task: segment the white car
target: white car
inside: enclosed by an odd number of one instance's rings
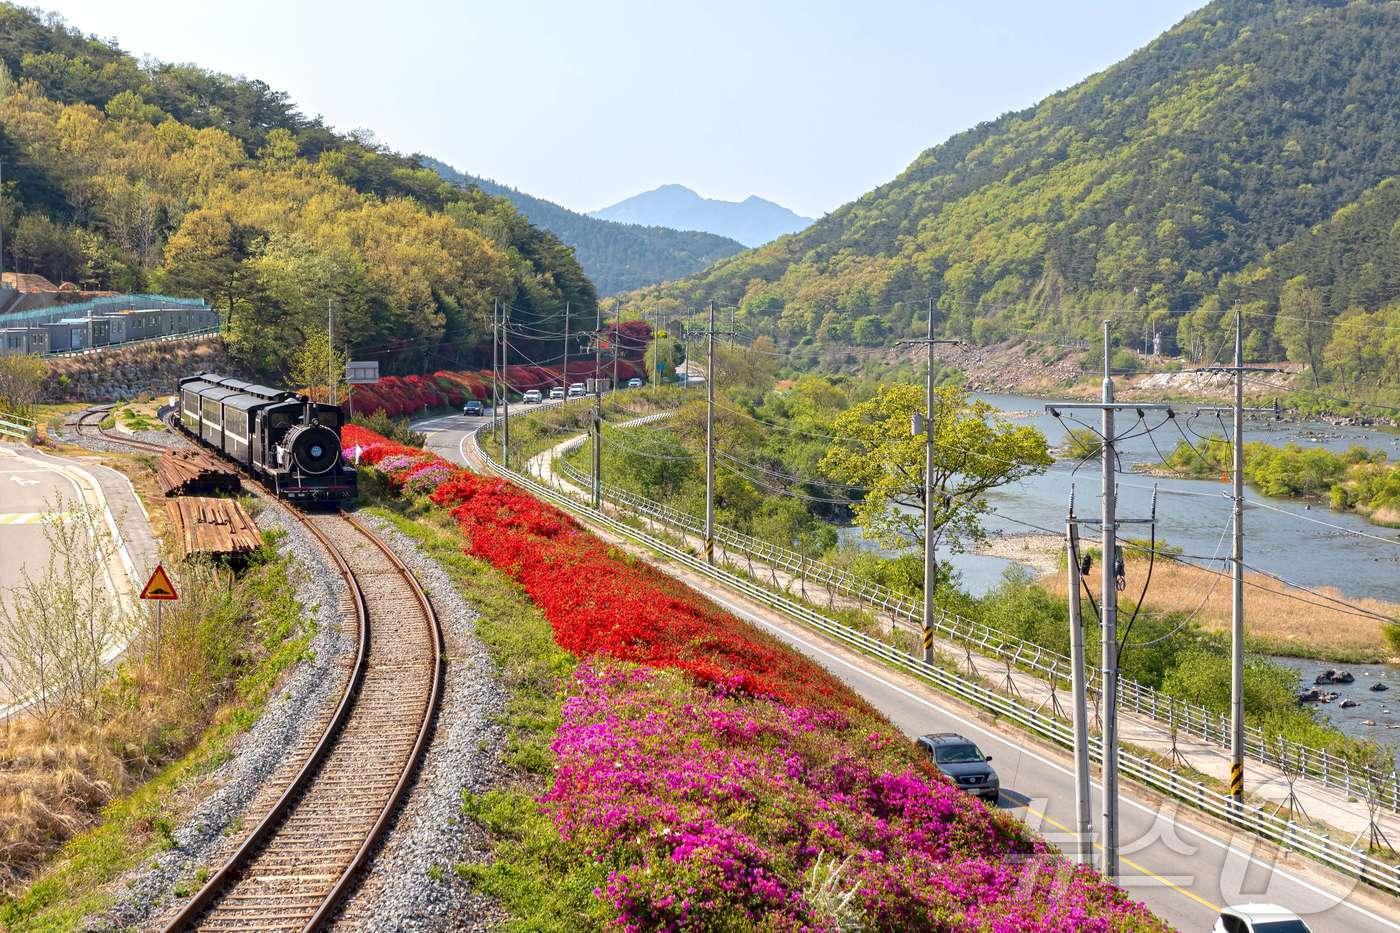
[[[1257,903],[1248,903],[1229,907],[1221,911],[1213,927],[1213,933],[1312,933],[1306,923],[1294,913],[1277,905]]]
[[[577,382],[569,386],[568,393],[568,398],[575,398],[584,396],[587,390],[585,384],[580,382]]]
[[[555,386],[550,389],[549,396],[550,400],[565,399],[565,389],[561,386]]]
[[[543,401],[543,397],[541,391],[537,389],[532,389],[524,392],[522,397],[522,401],[527,404],[537,404]]]
[[[641,378],[633,378],[628,381],[627,386],[630,389],[641,388],[643,384]]]

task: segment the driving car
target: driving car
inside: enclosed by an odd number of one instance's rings
[[[475,399],[471,399],[466,402],[463,408],[463,414],[469,416],[481,416],[484,412],[484,407],[482,401]]]
[[[565,399],[565,389],[561,386],[555,386],[550,389],[549,396],[550,400]]]
[[[1298,915],[1278,905],[1259,903],[1248,903],[1229,907],[1222,910],[1213,927],[1213,933],[1311,933],[1310,928]]]
[[[581,382],[577,382],[570,385],[568,389],[568,398],[574,398],[581,397],[586,394],[586,385]]]
[[[930,755],[939,771],[950,778],[959,788],[986,801],[997,801],[1000,792],[998,775],[989,764],[991,757],[986,755],[969,739],[957,733],[935,733],[922,736],[918,739],[918,745]]]
[[[643,384],[641,378],[630,378],[627,384],[627,388],[640,388]]]
[[[541,391],[537,389],[532,389],[524,392],[522,397],[522,401],[527,404],[536,404],[543,401],[543,397]]]

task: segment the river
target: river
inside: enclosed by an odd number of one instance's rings
[[[1362,517],[1295,500],[1276,500],[1247,489],[1248,500],[1268,505],[1246,508],[1246,564],[1305,587],[1330,586],[1347,595],[1400,601],[1400,530],[1373,526]],[[1148,518],[1154,484],[1159,491],[1157,536],[1195,558],[1229,557],[1231,510],[1228,485],[1217,480],[1160,478],[1144,475],[1119,476],[1119,518]],[[1019,534],[1030,530],[1024,523],[1058,531],[1063,528],[1071,488],[1075,490],[1076,510],[1081,516],[1097,517],[1100,509],[1100,470],[1098,457],[1082,465],[1060,459],[1045,473],[990,492],[991,511],[982,522],[990,533]],[[1126,439],[1118,446],[1123,470],[1157,464],[1174,449],[1184,433],[1193,442],[1223,429],[1215,415],[1188,417],[1194,406],[1183,405],[1176,419],[1148,435],[1139,428],[1136,414],[1120,413],[1115,431]],[[1400,436],[1362,427],[1339,427],[1320,422],[1291,423],[1268,420],[1246,421],[1246,439],[1281,444],[1289,441],[1341,451],[1355,444],[1388,451],[1392,459],[1400,459]],[[1020,423],[1038,426],[1054,448],[1065,442],[1065,424],[1077,428],[1065,411],[1063,424],[1044,410],[1051,400],[1015,395],[975,394]],[[982,554],[941,554],[959,573],[963,588],[978,596],[995,586],[1012,561]],[[842,540],[863,543],[858,529],[842,529]],[[1078,412],[1073,416],[1099,427],[1097,413]],[[1124,531],[1130,537],[1147,537],[1146,527]],[[1155,426],[1163,415],[1149,412],[1145,423]]]
[[[1247,500],[1272,507],[1247,507],[1245,564],[1305,587],[1330,586],[1349,596],[1400,601],[1400,530],[1377,527],[1359,516],[1293,500],[1276,500],[1247,489]],[[1231,512],[1228,485],[1217,480],[1189,480],[1125,474],[1119,478],[1119,518],[1144,518],[1149,516],[1153,485],[1158,487],[1158,537],[1196,557],[1229,557]],[[994,491],[987,497],[993,509],[982,522],[991,533],[1020,534],[1030,531],[1022,522],[1058,531],[1063,528],[1071,487],[1080,517],[1097,517],[1100,509],[1100,465],[1097,457],[1081,466],[1060,459],[1045,473]],[[1310,686],[1316,674],[1332,666],[1352,671],[1358,682],[1350,687],[1328,687],[1360,701],[1357,707],[1342,710],[1340,702],[1318,707],[1319,713],[1347,734],[1400,746],[1400,667],[1381,665],[1339,665],[1304,659],[1278,659],[1299,671],[1301,680]],[[1276,422],[1270,419],[1246,421],[1246,439],[1279,444],[1290,442],[1342,451],[1355,444],[1388,451],[1392,460],[1400,459],[1400,436],[1362,427],[1340,427],[1321,422]],[[1188,417],[1196,406],[1183,405],[1177,417],[1181,429],[1169,422],[1149,436],[1136,429],[1138,417],[1130,412],[1119,414],[1116,433],[1129,436],[1119,447],[1123,471],[1160,463],[1185,435],[1199,444],[1192,430],[1205,437],[1225,429],[1215,415]],[[1039,427],[1054,448],[1064,443],[1066,427],[1044,409],[1050,400],[1016,395],[976,394],[985,400],[1018,422]],[[947,553],[940,556],[959,572],[962,587],[977,596],[993,588],[1013,561],[988,555]],[[858,529],[842,528],[841,539],[866,546]],[[1392,688],[1386,693],[1369,693],[1367,686],[1382,679]],[[1098,413],[1080,413],[1075,416],[1098,427]],[[1162,414],[1146,413],[1147,424],[1156,425]],[[1147,537],[1144,528],[1124,532],[1130,537]],[[1229,565],[1219,561],[1212,565],[1226,571]],[[1069,427],[1077,426],[1062,412]]]

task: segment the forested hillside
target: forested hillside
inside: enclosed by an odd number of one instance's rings
[[[851,340],[858,321],[876,342],[920,329],[926,298],[936,300],[942,330],[984,342],[1015,334],[1089,335],[1106,308],[1142,308],[1173,352],[1214,346],[1231,303],[1245,301],[1250,356],[1316,358],[1325,377],[1328,357],[1345,358],[1331,322],[1372,313],[1398,324],[1396,185],[1385,183],[1400,171],[1400,6],[1380,0],[1217,0],[1122,62],[1032,107],[973,128],[922,154],[902,175],[795,235],[721,263],[699,276],[633,296],[634,308],[734,303],[756,330],[789,339]],[[1351,359],[1354,378],[1380,379],[1377,372]]]
[[[229,348],[244,365],[269,375],[284,375],[307,337],[324,330],[328,300],[335,306],[338,333],[349,345],[405,368],[479,362],[494,298],[511,301],[517,321],[540,320],[566,300],[590,310],[597,299],[568,246],[531,224],[504,199],[455,188],[409,159],[367,140],[338,135],[262,82],[216,74],[194,66],[139,62],[121,50],[26,9],[0,4],[0,155],[5,168],[0,213],[5,229],[5,267],[100,289],[201,295],[227,314]]]
[[[508,199],[531,223],[550,231],[574,249],[579,262],[602,296],[607,296],[694,274],[718,260],[732,256],[745,249],[742,243],[709,233],[599,220],[484,178],[467,175],[435,159],[420,155],[417,160],[452,184],[465,188],[474,187],[488,194]]]

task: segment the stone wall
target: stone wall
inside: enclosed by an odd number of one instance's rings
[[[229,372],[229,362],[220,336],[203,336],[180,340],[158,341],[97,351],[78,355],[49,358],[50,371],[43,384],[40,400],[44,402],[106,402],[145,396],[171,395],[175,393],[179,378],[205,371]]]

